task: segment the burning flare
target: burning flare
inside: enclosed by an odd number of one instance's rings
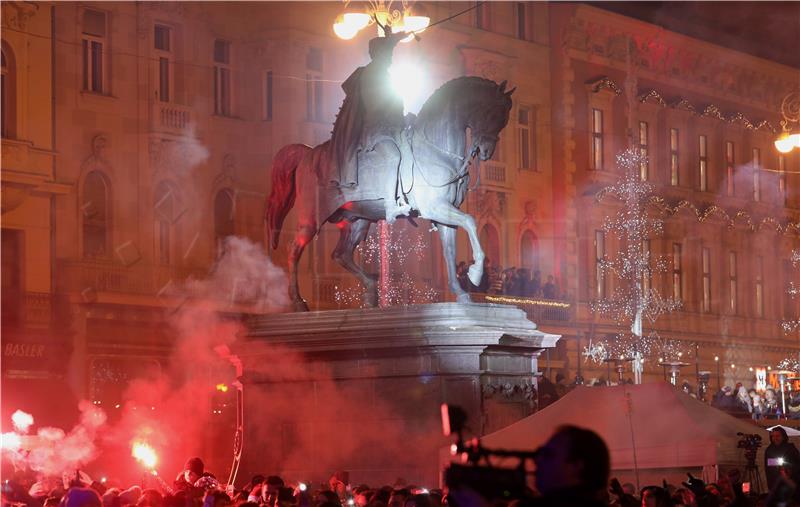
[[[23,410],[16,410],[12,415],[12,420],[14,428],[20,433],[26,433],[31,425],[33,424],[34,420],[32,415],[22,411]]]
[[[153,469],[158,461],[157,455],[154,449],[145,443],[139,442],[133,443],[132,452],[132,456],[134,457],[148,469]]]

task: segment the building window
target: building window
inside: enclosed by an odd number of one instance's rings
[[[263,80],[262,89],[263,93],[262,104],[263,104],[262,111],[262,120],[267,121],[271,121],[273,118],[273,71],[265,71],[263,75]]]
[[[489,4],[484,1],[477,1],[475,11],[475,23],[476,28],[483,30],[490,30]]]
[[[682,245],[679,243],[673,243],[672,250],[672,294],[674,299],[678,300],[682,300]]]
[[[603,111],[598,109],[592,109],[592,145],[591,149],[592,155],[592,163],[591,168],[595,170],[603,170]]]
[[[2,252],[0,256],[2,267],[2,271],[0,275],[0,282],[2,286],[0,313],[2,314],[2,326],[11,326],[19,323],[23,314],[24,288],[24,279],[22,271],[23,265],[23,246],[25,242],[25,231],[3,228],[0,244]]]
[[[109,204],[110,200],[109,196],[110,192],[109,186],[104,176],[98,171],[89,172],[84,180],[82,193],[83,201],[81,207],[82,218],[83,248],[83,256],[89,258],[109,256],[109,225],[110,221]]]
[[[707,136],[703,135],[699,135],[699,183],[700,191],[708,191],[708,153]]]
[[[528,36],[527,19],[527,7],[525,2],[514,2],[516,22],[517,20],[516,33],[517,38],[523,40],[527,40]]]
[[[701,261],[702,265],[702,288],[703,292],[702,307],[703,312],[707,313],[711,311],[711,278],[710,255],[710,249],[704,247],[702,250],[702,257]]]
[[[231,116],[231,89],[230,42],[218,39],[214,40],[214,114],[224,116]]]
[[[519,162],[521,169],[536,169],[536,164],[535,124],[535,110],[526,106],[520,106],[518,109],[518,122]]]
[[[649,162],[647,159],[649,150],[648,127],[647,122],[639,121],[639,132],[638,136],[639,142],[639,151],[643,159],[640,164],[640,181],[647,181],[649,177]]]
[[[107,17],[105,12],[85,8],[83,12],[82,35],[82,54],[83,64],[82,68],[83,90],[96,93],[105,93],[106,89],[107,47]]]
[[[314,48],[310,48],[306,60],[306,66],[307,70],[306,77],[307,120],[312,121],[323,121],[324,111],[323,105],[322,72],[322,53],[320,49]]]
[[[731,314],[736,314],[737,312],[738,285],[737,268],[737,257],[736,252],[731,251],[729,254],[729,310]]]
[[[217,257],[221,256],[223,252],[224,243],[224,239],[235,234],[234,222],[235,212],[234,196],[231,189],[223,189],[217,192],[214,202],[214,234]]]
[[[735,196],[735,150],[734,143],[728,140],[726,143],[726,180],[727,196]]]
[[[764,317],[764,289],[763,266],[763,256],[756,256],[755,291],[755,312],[757,317]]]
[[[786,163],[785,156],[779,153],[778,158],[778,167],[779,177],[778,181],[779,187],[779,191],[783,205],[783,206],[787,206],[788,202],[787,179],[786,178]]]
[[[670,128],[670,184],[673,186],[679,186],[679,131],[675,128]]]
[[[170,102],[172,94],[171,93],[172,81],[171,77],[172,67],[172,45],[171,38],[172,32],[171,28],[163,25],[156,24],[154,28],[154,44],[155,56],[157,60],[158,92],[158,100],[162,102]]]
[[[537,246],[538,242],[534,233],[530,230],[526,230],[521,237],[520,246],[520,256],[521,254],[520,265],[524,268],[528,269],[532,272],[538,269],[539,265],[538,249]]]
[[[642,291],[644,295],[648,294],[652,285],[652,273],[650,268],[651,252],[651,243],[649,239],[646,239],[641,242],[642,253],[646,261],[645,271],[642,274]]]
[[[752,152],[753,158],[753,199],[757,202],[761,200],[760,170],[761,165],[760,154],[760,148],[753,148]]]
[[[13,138],[14,134],[16,102],[15,83],[16,76],[13,55],[10,50],[3,43],[2,52],[2,73],[0,76],[0,112],[2,119],[0,125],[1,134],[3,138]]]
[[[596,284],[596,295],[597,299],[603,299],[606,297],[605,282],[605,274],[602,263],[606,256],[605,243],[605,232],[601,230],[597,230],[595,233],[595,244]]]
[[[176,219],[177,206],[175,193],[167,183],[163,182],[157,186],[154,200],[155,222],[155,231],[157,251],[157,258],[162,265],[166,265],[170,264],[172,257],[172,225]]]

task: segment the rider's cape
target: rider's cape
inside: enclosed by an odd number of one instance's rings
[[[356,155],[362,143],[365,110],[362,97],[361,82],[361,76],[365,68],[359,66],[342,85],[346,95],[345,99],[335,121],[332,136],[332,152],[336,170],[332,172],[334,177],[338,176],[339,185],[350,185],[357,184],[357,164]]]

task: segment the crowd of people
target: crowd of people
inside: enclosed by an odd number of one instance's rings
[[[346,473],[333,474],[327,483],[314,490],[301,483],[288,483],[278,476],[256,475],[240,489],[225,486],[206,470],[200,458],[190,458],[171,485],[162,481],[158,487],[143,489],[137,485],[123,490],[92,481],[84,475],[64,479],[64,484],[51,489],[45,479],[30,486],[8,479],[3,482],[2,507],[343,507],[591,507],[599,506],[644,507],[746,507],[797,505],[796,485],[800,476],[800,454],[781,429],[772,431],[764,459],[769,487],[769,492],[751,492],[745,486],[739,470],[732,470],[714,483],[708,484],[688,473],[686,481],[677,486],[666,481],[638,489],[631,483],[622,484],[610,476],[611,468],[610,453],[603,439],[593,431],[573,426],[562,426],[533,455],[535,466],[535,489],[523,485],[521,494],[515,498],[504,498],[507,484],[482,484],[482,488],[473,488],[470,482],[462,483],[450,489],[427,489],[403,483],[375,488],[365,485],[350,487]],[[489,498],[493,485],[498,493],[496,498]],[[476,473],[473,483],[483,479]]]
[[[760,391],[754,388],[747,389],[744,385],[738,382],[735,386],[725,385],[711,399],[712,406],[731,413],[745,415],[750,415],[753,419],[758,420],[765,418],[778,418],[784,416],[791,419],[800,419],[800,391],[785,393],[786,414],[782,413],[782,403],[779,393],[770,387]]]
[[[559,299],[560,295],[558,286],[553,275],[549,275],[543,282],[541,271],[515,267],[505,268],[494,265],[490,259],[486,258],[484,262],[483,276],[479,284],[475,285],[469,280],[468,273],[469,264],[464,261],[458,263],[456,271],[461,288],[467,292],[549,299]]]

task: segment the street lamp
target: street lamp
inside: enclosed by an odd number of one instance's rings
[[[348,40],[356,36],[359,31],[377,22],[377,30],[378,36],[384,36],[383,27],[391,27],[392,33],[405,32],[421,33],[429,26],[430,19],[421,7],[416,7],[416,13],[412,13],[410,2],[406,0],[400,0],[400,9],[393,7],[394,0],[370,0],[364,3],[364,9],[354,8],[349,0],[344,0],[345,6],[345,11],[337,17],[333,27],[334,33],[340,38]],[[407,42],[413,39],[413,33],[405,38],[400,42]]]
[[[782,132],[779,137],[774,143],[777,150],[782,153],[788,153],[795,148],[800,148],[800,91],[795,91],[787,94],[784,98],[781,105],[781,113],[783,117],[780,123],[782,127]]]

